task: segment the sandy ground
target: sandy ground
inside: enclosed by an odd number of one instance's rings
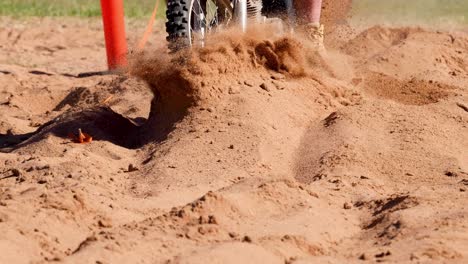
[[[57,261],[68,263],[340,263],[375,262],[400,263],[468,263],[468,36],[462,32],[434,31],[424,29],[373,27],[334,41],[322,59],[298,36],[274,37],[258,31],[243,37],[235,33],[222,35],[207,48],[170,56],[161,51],[163,34],[157,32],[152,51],[134,58],[130,68],[133,76],[84,76],[79,73],[105,69],[105,53],[99,23],[70,20],[36,20],[25,22],[3,19],[0,26],[0,231],[0,263],[43,263]],[[74,144],[67,136],[80,128],[95,139],[89,144]],[[137,26],[130,38],[131,42],[143,29]]]

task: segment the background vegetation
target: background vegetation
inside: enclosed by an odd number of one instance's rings
[[[468,0],[354,0],[354,9],[353,7],[354,22],[375,22],[379,23],[386,22],[403,24],[419,22],[428,23],[442,23],[446,22],[468,24]],[[100,0],[0,0],[0,15],[17,17],[32,16],[70,16],[91,17],[100,16]],[[127,17],[138,18],[149,17],[157,0],[124,0],[125,4],[125,12]],[[160,0],[160,6],[158,14],[158,18],[164,18],[165,10],[165,2]]]
[[[364,21],[370,21],[378,23],[407,24],[421,23],[428,24],[468,24],[468,0],[355,0],[353,9],[354,19],[355,22]]]
[[[100,0],[0,0],[0,15],[17,17],[28,16],[68,16],[91,17],[100,16]],[[125,8],[125,13],[127,17],[138,18],[149,16],[152,12],[157,0],[124,0]],[[160,0],[160,7],[158,11],[158,17],[163,18],[165,13],[165,4],[164,0]]]

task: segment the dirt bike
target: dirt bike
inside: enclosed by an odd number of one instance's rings
[[[281,18],[289,25],[294,25],[294,10],[292,4],[292,0],[168,0],[167,5],[166,18],[167,16],[166,29],[168,35],[169,47],[174,50],[195,45],[204,46],[208,35],[222,28],[234,25],[245,31],[249,23],[262,23],[273,20],[276,21]]]

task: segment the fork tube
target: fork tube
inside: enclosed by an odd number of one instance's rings
[[[234,13],[238,24],[244,33],[246,31],[247,23],[247,0],[236,0],[235,3],[235,9]]]
[[[192,15],[197,14],[192,20],[190,23],[191,23],[192,31],[192,38],[196,45],[201,45],[199,46],[204,47],[205,42],[205,26],[206,28],[205,21],[205,15],[204,11],[201,6],[199,0],[194,0],[193,6],[192,9]],[[192,23],[193,20],[193,25]]]
[[[286,7],[288,19],[287,20],[291,29],[293,29],[296,24],[296,15],[292,0],[285,0]]]

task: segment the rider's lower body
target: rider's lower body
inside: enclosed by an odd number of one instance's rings
[[[299,28],[306,36],[310,40],[319,48],[323,48],[324,28],[320,21],[322,6],[322,0],[294,0],[294,4],[298,20]]]

